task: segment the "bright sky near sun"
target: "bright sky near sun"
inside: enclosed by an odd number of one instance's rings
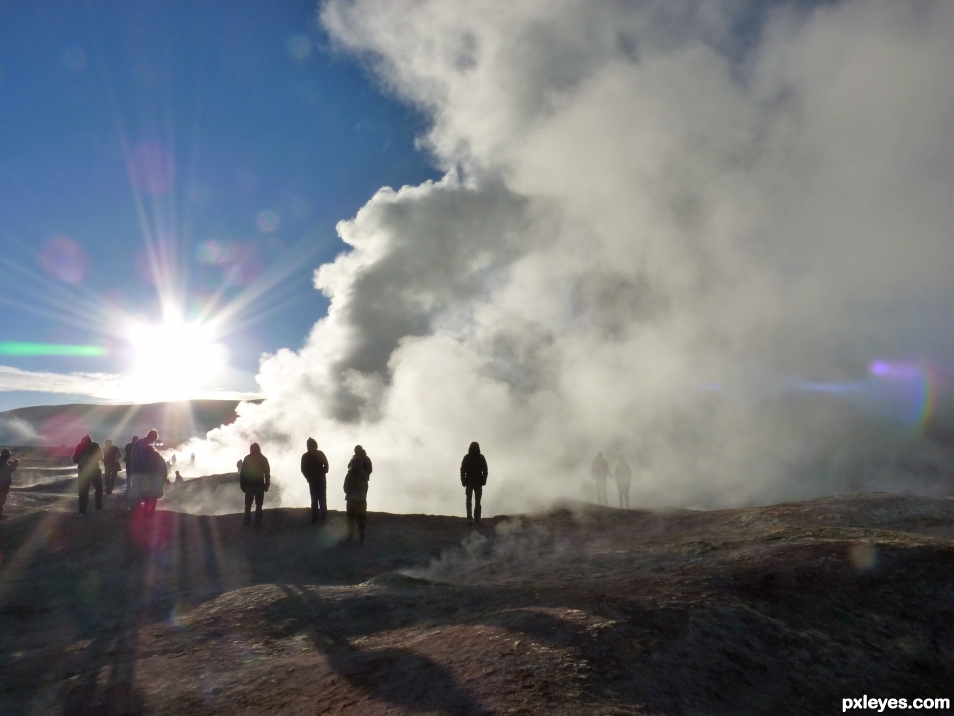
[[[312,284],[312,272],[344,249],[333,227],[351,216],[380,186],[414,184],[437,175],[413,144],[422,120],[385,95],[352,59],[335,54],[316,20],[316,2],[203,2],[140,0],[116,3],[15,0],[0,3],[0,408],[104,399],[157,400],[187,397],[208,390],[252,392],[260,354],[284,347],[298,348],[328,305]],[[65,392],[97,380],[62,381],[58,376],[77,373],[105,375],[99,394]]]

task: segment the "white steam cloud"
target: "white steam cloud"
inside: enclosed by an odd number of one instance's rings
[[[231,466],[254,439],[271,458],[285,504],[306,504],[307,488],[297,469],[307,436],[314,436],[333,462],[328,491],[333,507],[352,446],[361,442],[376,463],[369,498],[373,510],[461,512],[463,499],[456,472],[470,440],[479,441],[491,468],[484,513],[516,512],[575,492],[596,450],[626,455],[634,469],[633,504],[734,505],[857,487],[858,457],[875,439],[883,456],[886,443],[861,430],[856,408],[833,396],[789,390],[804,380],[834,385],[856,379],[881,356],[946,361],[954,351],[946,321],[954,300],[954,81],[954,5],[946,0],[848,0],[836,3],[538,0],[449,3],[436,0],[332,0],[321,6],[320,18],[340,49],[363,59],[388,90],[428,114],[433,126],[420,142],[448,172],[440,182],[378,192],[338,233],[353,249],[317,270],[314,283],[332,302],[299,353],[284,350],[264,360],[258,379],[266,401],[240,407],[241,419],[192,446],[204,465]],[[877,484],[898,489],[908,477],[891,471]],[[925,442],[915,436],[890,443],[903,453]],[[941,471],[943,450],[918,462]]]

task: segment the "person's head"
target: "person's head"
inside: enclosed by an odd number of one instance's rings
[[[259,444],[257,443],[252,443],[250,446],[250,454],[261,454],[261,449]]]
[[[107,447],[112,445],[112,440],[110,439],[106,439],[104,445],[107,446]]]
[[[11,456],[12,454],[10,450],[6,448],[0,450],[0,460],[5,460]]]
[[[175,472],[175,476],[178,478],[179,477],[181,477],[180,473],[177,469]]]
[[[469,445],[469,453],[474,454],[480,454],[480,448],[478,442],[474,441]]]
[[[603,458],[603,454],[600,450],[597,454],[597,458]]]
[[[317,451],[317,442],[313,438],[309,437],[306,441],[306,447],[308,451]]]
[[[354,454],[357,455],[363,455],[366,453],[361,445],[356,445],[354,449]]]
[[[146,435],[146,439],[151,443],[158,441],[159,435],[157,429],[150,429]]]
[[[139,440],[139,437],[135,435],[134,435],[132,439],[132,442],[135,442]]]

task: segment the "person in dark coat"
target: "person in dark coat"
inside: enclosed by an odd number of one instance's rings
[[[598,452],[591,466],[591,474],[595,484],[596,490],[597,504],[604,505],[608,505],[607,488],[607,481],[610,475],[609,467],[607,462],[604,458],[602,452]]]
[[[308,483],[311,497],[311,520],[312,524],[320,520],[325,521],[327,512],[326,501],[327,481],[326,477],[329,467],[327,459],[324,453],[318,449],[317,442],[312,438],[308,438],[306,442],[307,451],[301,457],[301,471]]]
[[[619,507],[629,509],[629,494],[632,477],[632,473],[631,469],[622,456],[620,456],[614,471],[614,478],[617,484],[619,503]]]
[[[103,496],[102,474],[99,464],[103,457],[103,452],[99,444],[91,439],[89,435],[85,435],[72,454],[72,460],[78,467],[78,478],[77,483],[79,503],[79,514],[85,516],[88,504],[90,485],[95,488],[95,507],[97,511],[102,510]]]
[[[358,528],[360,544],[364,544],[365,540],[367,505],[367,495],[372,467],[371,461],[362,447],[358,444],[354,451],[354,455],[348,465],[348,470],[344,483],[348,529],[347,543],[352,544],[355,524]]]
[[[12,474],[18,468],[19,460],[10,460],[12,454],[9,449],[5,448],[0,453],[0,519],[4,519],[2,513],[12,482]]]
[[[116,479],[121,466],[121,462],[122,454],[118,447],[113,444],[111,439],[107,439],[104,444],[103,448],[104,486],[106,495],[112,494],[114,488]]]
[[[472,442],[467,453],[463,458],[460,468],[461,485],[465,487],[467,520],[473,520],[479,525],[481,518],[481,504],[482,488],[486,485],[488,473],[486,458],[481,454],[478,442]],[[472,515],[472,495],[474,503]]]
[[[135,481],[133,497],[138,505],[139,500],[143,504],[145,516],[150,519],[154,517],[158,499],[162,497],[168,474],[168,466],[154,445],[159,439],[157,430],[151,429],[146,436],[135,443],[132,452],[132,461]]]
[[[254,500],[256,508],[254,523],[255,528],[261,528],[264,493],[270,488],[270,466],[268,460],[262,453],[258,443],[253,443],[250,447],[250,453],[240,463],[239,468],[240,486],[245,495],[245,514],[243,524],[247,527],[252,525],[251,506]]]
[[[132,452],[135,443],[140,439],[134,435],[130,443],[126,444],[124,450],[124,459],[126,475],[126,483],[125,496],[129,497],[132,478],[132,472],[131,468]]]

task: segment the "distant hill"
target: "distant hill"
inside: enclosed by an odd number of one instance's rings
[[[75,445],[83,435],[88,434],[100,442],[108,438],[123,446],[133,435],[143,436],[150,428],[158,429],[163,444],[170,445],[182,442],[192,437],[204,437],[208,431],[235,421],[238,400],[198,400],[130,405],[106,405],[74,404],[26,407],[0,412],[0,445],[43,446]]]

